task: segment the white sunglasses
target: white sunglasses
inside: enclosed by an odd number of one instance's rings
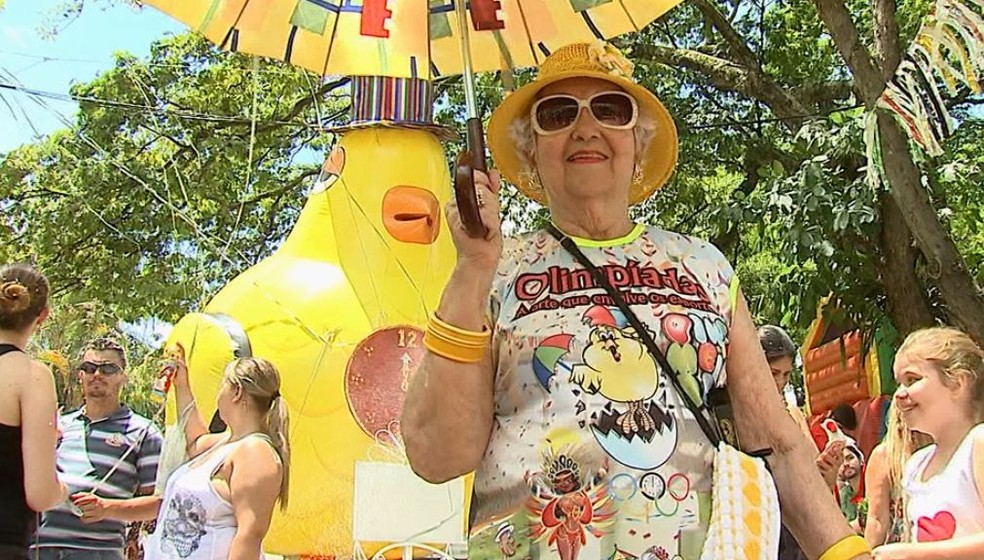
[[[589,112],[598,124],[606,128],[616,130],[625,130],[633,128],[637,124],[639,110],[636,100],[628,93],[617,91],[595,93],[585,100],[566,94],[551,95],[538,100],[531,107],[530,114],[533,130],[540,135],[550,135],[562,133],[574,127],[583,108],[588,108]]]

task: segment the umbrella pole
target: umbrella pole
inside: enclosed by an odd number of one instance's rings
[[[455,178],[455,194],[459,212],[466,231],[472,238],[485,237],[488,230],[482,222],[475,189],[473,175],[473,170],[487,171],[485,156],[484,131],[477,111],[476,90],[470,50],[469,29],[466,7],[466,0],[454,0],[458,23],[463,70],[463,78],[467,115],[467,132],[466,139],[467,149],[458,156]]]
[[[472,62],[470,50],[470,30],[467,15],[466,0],[455,0],[455,8],[458,20],[458,24],[460,39],[460,45],[463,67],[463,77],[466,106],[468,119],[478,119],[475,82]]]

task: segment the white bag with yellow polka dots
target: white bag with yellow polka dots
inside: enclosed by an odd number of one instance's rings
[[[712,490],[712,513],[707,536],[700,560],[773,560],[777,559],[781,519],[777,489],[763,459],[746,454],[725,443],[720,443],[715,454]]]

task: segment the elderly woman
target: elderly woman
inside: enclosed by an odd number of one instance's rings
[[[577,44],[558,49],[543,62],[538,79],[511,94],[493,114],[489,127],[489,145],[501,173],[528,196],[548,206],[556,233],[541,230],[504,244],[499,223],[499,174],[476,174],[477,193],[488,236],[468,238],[454,204],[447,209],[459,259],[424,339],[428,352],[409,389],[401,426],[412,469],[428,481],[441,482],[476,470],[469,558],[504,557],[495,543],[497,528],[507,521],[514,527],[514,557],[695,559],[701,556],[709,522],[713,448],[683,399],[704,407],[709,390],[726,381],[744,449],[774,449],[768,459],[788,514],[786,521],[811,558],[840,543],[825,559],[868,557],[855,541],[842,541],[851,534],[813,464],[814,452],[784,410],[731,266],[719,251],[704,241],[632,222],[628,207],[645,199],[668,180],[676,162],[677,138],[673,121],[658,99],[631,79],[632,64],[608,44]],[[615,288],[664,352],[666,362],[680,374],[680,391],[646,348],[643,337],[600,284],[554,236],[572,242]]]

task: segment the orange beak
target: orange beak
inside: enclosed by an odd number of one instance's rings
[[[440,205],[434,194],[425,189],[409,186],[396,186],[387,191],[382,202],[383,224],[387,231],[397,240],[408,243],[431,244],[436,240],[439,233],[440,223]]]

